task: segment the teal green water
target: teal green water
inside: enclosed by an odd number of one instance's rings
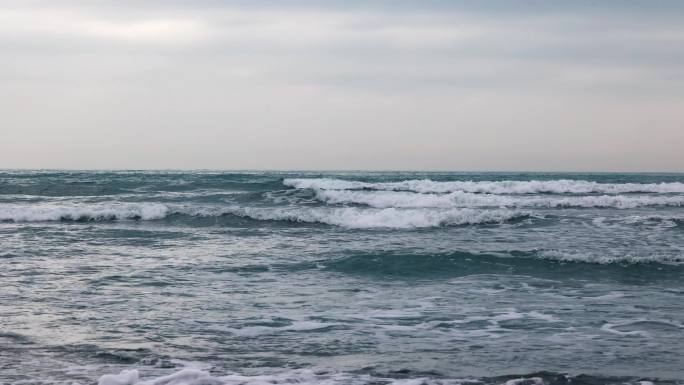
[[[684,174],[423,173],[203,172],[136,172],[0,171],[0,383],[100,384],[359,384],[428,385],[473,383],[562,384],[684,383]]]

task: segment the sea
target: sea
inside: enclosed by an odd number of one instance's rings
[[[0,170],[0,384],[199,385],[399,385],[684,384],[684,174],[399,172],[107,171]]]

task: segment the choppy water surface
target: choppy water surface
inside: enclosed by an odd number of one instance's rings
[[[449,385],[467,383],[522,384],[684,383],[684,174],[367,173],[171,172],[97,172],[3,171],[0,180],[0,383],[203,384],[412,384]]]

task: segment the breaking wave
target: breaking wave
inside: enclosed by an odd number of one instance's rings
[[[315,194],[317,199],[324,202],[334,204],[361,204],[377,208],[399,207],[404,208],[425,208],[430,207],[439,208],[462,207],[528,207],[551,208],[574,207],[586,208],[595,207],[607,207],[623,209],[647,206],[684,206],[684,196],[633,196],[615,195],[547,197],[541,196],[520,196],[479,194],[457,191],[445,194],[427,193],[417,193],[401,191],[367,191],[345,190],[316,190]]]
[[[384,228],[403,229],[495,223],[501,223],[512,220],[530,217],[530,213],[508,210],[451,209],[447,210],[429,209],[401,209],[395,208],[373,209],[347,208],[308,208],[286,209],[237,208],[228,212],[232,214],[259,220],[274,220],[298,222],[327,224],[356,229]]]
[[[510,220],[531,216],[527,213],[502,209],[494,210],[472,209],[407,209],[393,208],[377,209],[314,207],[285,208],[279,207],[266,208],[233,206],[170,206],[152,203],[139,204],[98,204],[75,206],[56,206],[0,205],[0,221],[21,222],[68,221],[147,220],[156,220],[165,218],[170,215],[183,215],[193,217],[219,217],[229,215],[263,221],[281,221],[325,224],[357,229],[382,228],[390,228],[403,229],[493,223],[502,223]]]
[[[289,178],[282,181],[284,185],[298,189],[341,190],[370,190],[409,191],[421,193],[448,193],[457,191],[475,193],[510,194],[528,194],[551,193],[555,194],[572,193],[579,193],[583,194],[592,193],[612,194],[633,193],[684,193],[684,183],[677,182],[665,183],[601,183],[583,180],[542,180],[520,181],[507,180],[503,181],[434,181],[425,179],[421,180],[409,180],[397,182],[377,182],[373,183],[340,179],[324,178]]]
[[[152,220],[166,217],[170,209],[165,205],[154,203],[128,204],[121,203],[119,204],[96,204],[68,206],[64,205],[20,205],[12,204],[0,205],[0,221],[25,222],[58,221],[100,221],[130,219]]]

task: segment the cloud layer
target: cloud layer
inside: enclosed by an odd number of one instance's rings
[[[5,167],[108,168],[295,168],[299,169],[614,170],[684,170],[684,64],[684,25],[679,22],[684,7],[678,2],[517,2],[515,7],[509,2],[304,2],[64,1],[47,4],[8,1],[0,5],[0,126],[0,163]]]

